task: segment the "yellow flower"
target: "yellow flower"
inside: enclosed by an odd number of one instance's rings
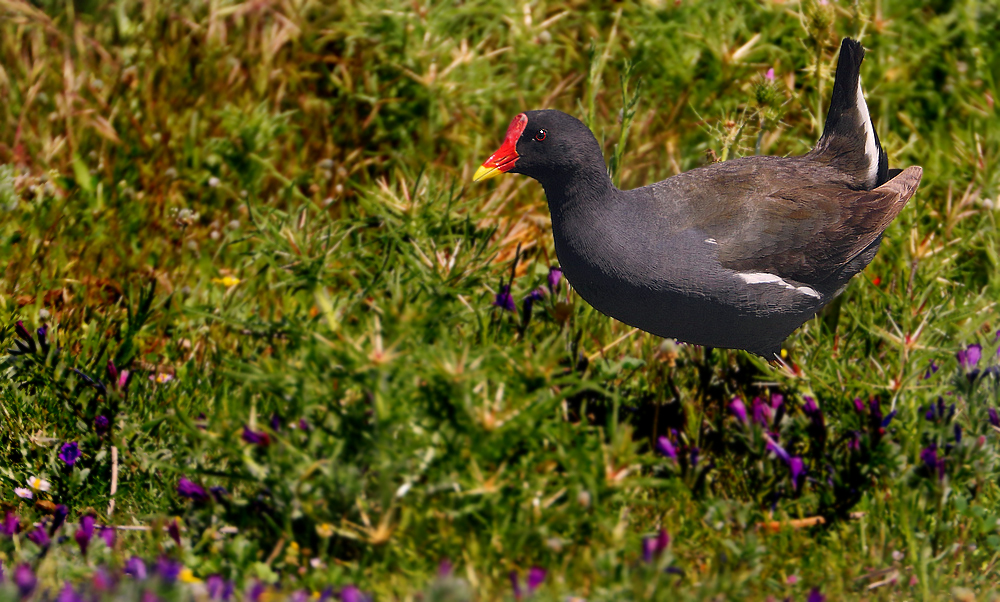
[[[240,279],[230,276],[225,276],[221,278],[213,278],[212,281],[214,283],[221,284],[227,287],[237,286],[241,281]]]
[[[188,568],[184,568],[180,573],[178,577],[181,582],[192,584],[197,583],[201,583],[202,581],[194,576],[193,572]]]
[[[328,523],[322,523],[316,527],[317,534],[324,538],[329,538],[334,534],[334,530],[332,525]]]
[[[50,489],[50,484],[48,481],[36,476],[31,476],[27,481],[28,487],[32,489],[37,491],[48,492]]]

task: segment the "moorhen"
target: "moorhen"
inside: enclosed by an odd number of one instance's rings
[[[886,155],[875,131],[860,86],[860,68],[865,51],[858,41],[843,39],[830,106],[822,137],[809,154],[791,157],[755,156],[714,163],[635,190],[619,190],[611,183],[599,144],[590,130],[576,118],[556,110],[527,111],[513,118],[501,147],[474,173],[476,182],[507,172],[527,175],[542,183],[550,209],[555,249],[564,274],[582,298],[599,311],[644,331],[694,344],[746,350],[772,360],[778,355],[782,341],[837,295],[875,257],[883,233],[917,189],[923,171],[920,166],[888,171]]]

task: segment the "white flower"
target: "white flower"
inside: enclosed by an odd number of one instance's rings
[[[51,485],[48,481],[36,476],[31,476],[27,481],[28,487],[36,491],[49,492]]]
[[[19,497],[25,499],[33,499],[33,494],[31,490],[26,488],[15,488],[14,493]]]
[[[220,184],[220,179],[214,176],[213,176],[209,178],[208,182],[208,186],[214,188],[219,186]]]

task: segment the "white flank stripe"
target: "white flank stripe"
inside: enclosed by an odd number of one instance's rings
[[[869,163],[868,172],[868,178],[867,182],[869,187],[874,187],[877,182],[879,163],[879,155],[875,135],[871,121],[870,115],[863,95],[860,76],[859,78],[856,99],[858,111],[864,127],[866,136],[865,143],[865,153]]]
[[[781,283],[786,284],[782,278],[776,275],[767,273],[737,273],[738,276],[748,284],[777,283]]]
[[[818,299],[822,296],[815,290],[810,287],[806,286],[795,287],[795,290],[801,293],[806,295]]]
[[[786,288],[817,299],[821,298],[820,294],[812,288],[807,286],[793,286],[778,276],[770,273],[737,273],[738,277],[748,284],[777,284]]]

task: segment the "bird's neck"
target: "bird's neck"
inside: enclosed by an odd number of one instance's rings
[[[618,190],[613,184],[602,161],[597,165],[583,165],[573,173],[547,179],[541,182],[545,191],[551,215],[554,222],[558,222],[571,216],[606,209],[613,201]]]

